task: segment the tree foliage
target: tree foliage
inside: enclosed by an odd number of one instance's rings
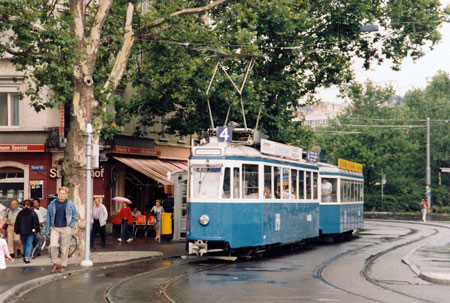
[[[152,125],[158,116],[175,111],[167,121],[170,132],[182,135],[202,131],[210,126],[205,94],[218,56],[235,83],[241,83],[250,58],[240,57],[222,58],[226,55],[246,54],[263,56],[256,60],[243,92],[248,127],[254,127],[261,107],[260,129],[272,139],[284,142],[298,142],[299,137],[311,138],[307,131],[291,121],[293,116],[300,105],[299,100],[308,104],[315,101],[314,94],[318,88],[352,82],[353,76],[351,65],[355,55],[363,59],[367,68],[373,63],[389,59],[397,69],[402,59],[408,56],[417,58],[423,55],[422,49],[435,44],[441,38],[437,28],[445,19],[445,11],[439,7],[439,1],[336,1],[332,0],[310,1],[286,0],[280,1],[256,0],[246,0],[232,3],[226,10],[216,10],[207,15],[211,25],[206,28],[174,27],[167,31],[163,37],[143,41],[140,48],[144,54],[142,66],[136,70],[135,83],[139,89],[133,104],[133,111],[141,114],[139,132],[145,132],[146,127]],[[231,119],[243,126],[243,121],[238,97],[235,90],[225,75],[220,72],[212,85],[209,96],[216,125],[224,124],[231,103]],[[376,33],[366,33],[359,31],[360,25],[379,23],[383,30]],[[301,145],[311,145],[314,141],[308,140]]]
[[[378,87],[369,82],[364,86],[354,86],[349,93],[352,103],[351,107],[342,115],[338,117],[329,131],[335,132],[319,136],[318,140],[323,152],[331,156],[332,160],[337,162],[337,158],[343,158],[362,163],[364,168],[366,204],[366,208],[387,211],[418,211],[420,198],[425,196],[426,174],[426,117],[431,119],[430,135],[431,139],[431,168],[432,202],[433,208],[439,211],[449,211],[448,197],[450,190],[450,175],[438,173],[440,167],[450,167],[449,135],[450,125],[450,79],[448,74],[440,72],[433,77],[425,89],[416,89],[408,91],[399,105],[392,105],[395,97],[392,87]],[[381,187],[382,173],[386,176],[383,200],[381,196]]]

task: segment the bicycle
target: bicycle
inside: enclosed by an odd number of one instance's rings
[[[50,237],[47,235],[43,235],[41,231],[41,236],[31,252],[31,258],[34,259],[38,256],[40,255],[41,251],[43,251],[50,241]],[[77,251],[79,244],[79,238],[77,234],[73,234],[70,239],[68,256],[69,258]],[[60,243],[61,239],[59,241],[58,251],[59,257],[61,254]]]

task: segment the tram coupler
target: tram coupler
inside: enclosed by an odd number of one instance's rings
[[[207,242],[208,241],[204,242],[201,240],[196,240],[198,241],[190,242],[189,241],[188,252],[190,254],[194,254],[198,256],[202,256],[208,252],[208,246]]]

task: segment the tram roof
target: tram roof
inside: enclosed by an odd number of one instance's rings
[[[191,158],[208,157],[208,158],[215,157],[224,158],[222,157],[231,158],[246,158],[263,159],[267,159],[291,163],[297,163],[310,166],[317,166],[317,164],[308,162],[304,160],[297,160],[287,159],[287,158],[268,155],[261,153],[257,147],[253,146],[246,145],[245,143],[235,142],[228,143],[226,142],[211,142],[198,146],[193,146]],[[213,154],[209,155],[205,153],[198,153],[196,150],[200,149],[204,151],[216,149],[219,148],[221,149],[221,153],[219,156],[218,154],[214,155]]]

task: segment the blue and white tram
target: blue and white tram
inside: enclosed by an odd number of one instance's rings
[[[319,236],[319,169],[317,164],[309,163],[302,159],[301,149],[267,140],[261,139],[260,149],[242,143],[230,142],[218,142],[217,137],[211,137],[208,143],[192,147],[192,152],[189,162],[189,176],[187,240],[189,245],[189,253],[200,255],[213,252],[224,251],[231,255],[254,251],[261,251],[270,246],[285,243],[295,242]]]
[[[346,169],[342,169],[335,166],[319,162],[320,184],[320,234],[341,234],[350,233],[355,230],[363,227],[363,199],[364,181],[362,172],[354,171]]]

